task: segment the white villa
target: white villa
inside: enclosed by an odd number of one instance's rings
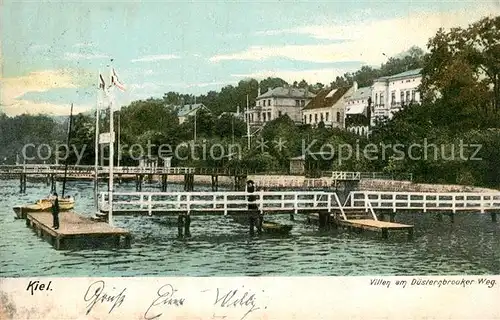
[[[344,128],[345,122],[345,102],[346,97],[352,94],[358,85],[354,84],[353,86],[334,89],[329,88],[321,90],[302,111],[303,123],[312,125],[313,126],[317,126],[320,122],[324,123],[326,127],[337,128]]]
[[[346,119],[346,124],[345,126],[347,130],[357,134],[363,135],[367,135],[369,131],[370,118],[371,112],[370,108],[372,104],[372,87],[363,87],[361,88],[357,88],[350,96],[346,97],[346,105],[345,109]],[[357,87],[356,82],[354,82],[354,86]]]
[[[411,102],[420,102],[421,97],[417,87],[421,84],[421,68],[408,71],[391,76],[383,77],[376,79],[372,87],[372,91],[373,111],[371,115],[371,125],[375,124],[376,120],[385,117],[392,118],[393,114],[401,109],[402,106]]]
[[[286,114],[294,121],[297,123],[301,123],[301,111],[311,100],[315,95],[306,89],[287,87],[289,88],[278,87],[261,94],[259,88],[259,93],[256,99],[256,106],[245,112],[245,120],[251,124],[260,126],[281,116]]]

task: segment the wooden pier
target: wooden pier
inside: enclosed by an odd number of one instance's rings
[[[57,230],[51,227],[53,220],[51,212],[38,212],[36,213],[28,213],[26,217],[26,225],[30,227],[42,238],[48,241],[57,250],[61,250],[79,248],[103,248],[130,247],[131,237],[130,233],[126,230],[118,227],[113,227],[106,223],[102,222],[97,222],[72,212],[62,212],[59,214],[60,226]]]
[[[381,232],[383,238],[387,240],[389,231],[406,231],[410,241],[413,237],[413,225],[407,225],[398,223],[369,219],[354,219],[352,220],[337,220],[336,223],[340,226],[347,228],[349,230],[356,231],[360,232],[364,230],[379,232]]]

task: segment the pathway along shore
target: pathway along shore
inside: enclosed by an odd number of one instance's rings
[[[378,179],[360,179],[357,190],[366,191],[390,191],[413,192],[437,192],[441,193],[446,192],[497,192],[500,190],[486,188],[451,184],[436,184],[416,183],[409,181],[390,180]],[[299,186],[329,187],[332,183],[331,178],[326,177],[314,179],[306,178],[303,176],[279,175],[249,175],[246,179],[253,180],[258,187],[264,186],[271,187],[295,188]],[[212,182],[210,175],[195,175],[194,180],[194,185],[199,185],[210,186]],[[220,186],[233,187],[235,178],[226,176],[218,176],[218,183]],[[168,183],[184,183],[184,176],[180,175],[172,175],[168,177]],[[161,181],[158,176],[154,176],[153,181]]]

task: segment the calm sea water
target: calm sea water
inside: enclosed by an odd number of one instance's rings
[[[269,219],[293,224],[293,231],[289,237],[249,237],[246,228],[223,217],[193,217],[191,226],[192,238],[187,240],[177,240],[177,227],[166,225],[161,218],[147,217],[115,217],[115,224],[131,231],[134,236],[131,249],[57,251],[27,228],[23,220],[15,220],[12,206],[31,202],[48,194],[49,187],[41,183],[28,182],[27,195],[18,194],[18,180],[0,180],[0,224],[2,232],[0,239],[0,275],[6,277],[51,276],[284,276],[317,275],[328,276],[373,275],[500,274],[500,223],[492,223],[489,214],[458,214],[453,225],[445,215],[441,223],[435,215],[426,213],[398,214],[395,221],[415,225],[414,241],[408,241],[404,234],[383,241],[378,234],[353,234],[340,230],[336,230],[320,233],[315,226],[304,224],[305,217],[298,216],[295,222],[289,222],[288,215],[268,217]],[[93,215],[93,190],[91,182],[67,182],[67,191],[77,199],[75,211],[89,216]],[[117,190],[135,190],[132,182],[117,186]],[[182,185],[169,185],[169,191],[181,191]],[[142,190],[160,190],[152,185]],[[202,186],[195,186],[195,190],[203,190]]]

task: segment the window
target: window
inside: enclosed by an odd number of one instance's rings
[[[400,91],[400,101],[402,105],[404,102],[404,91]]]
[[[314,117],[315,119],[315,123],[318,123],[318,114],[315,114]]]
[[[320,115],[320,121],[323,122],[324,120],[324,115],[322,112]]]
[[[303,122],[306,123],[307,123],[307,116],[304,116]]]
[[[340,122],[340,117],[341,119],[340,115],[340,111],[339,113],[338,111],[336,115],[337,119],[337,120],[335,121]]]
[[[329,112],[326,112],[325,117],[326,118],[325,121],[328,122],[329,120]]]
[[[263,105],[265,108],[266,104],[266,100],[263,100]]]
[[[282,115],[282,111],[278,111],[278,117],[281,117]]]
[[[382,91],[380,94],[380,105],[383,106],[385,105],[384,94]]]
[[[312,123],[312,114],[310,114],[309,117],[309,123]]]
[[[305,100],[301,100],[301,106],[304,107],[305,105]]]
[[[376,93],[375,96],[375,104],[378,104],[379,100],[378,102],[378,93]]]
[[[396,91],[392,91],[391,94],[391,104],[395,104],[396,100]]]
[[[412,101],[415,101],[416,99],[415,100],[416,96],[416,91],[414,90],[412,90],[412,99],[411,97]]]
[[[268,120],[271,121],[272,120],[271,113],[272,112],[268,112]]]
[[[268,102],[268,106],[271,106],[271,100],[269,98]]]
[[[405,98],[406,102],[408,102],[410,101],[410,90],[407,90],[406,93],[406,100]]]
[[[264,113],[262,114],[263,120],[265,123],[266,121],[266,113]]]
[[[300,100],[295,100],[295,104],[297,108],[298,107],[300,106]]]

